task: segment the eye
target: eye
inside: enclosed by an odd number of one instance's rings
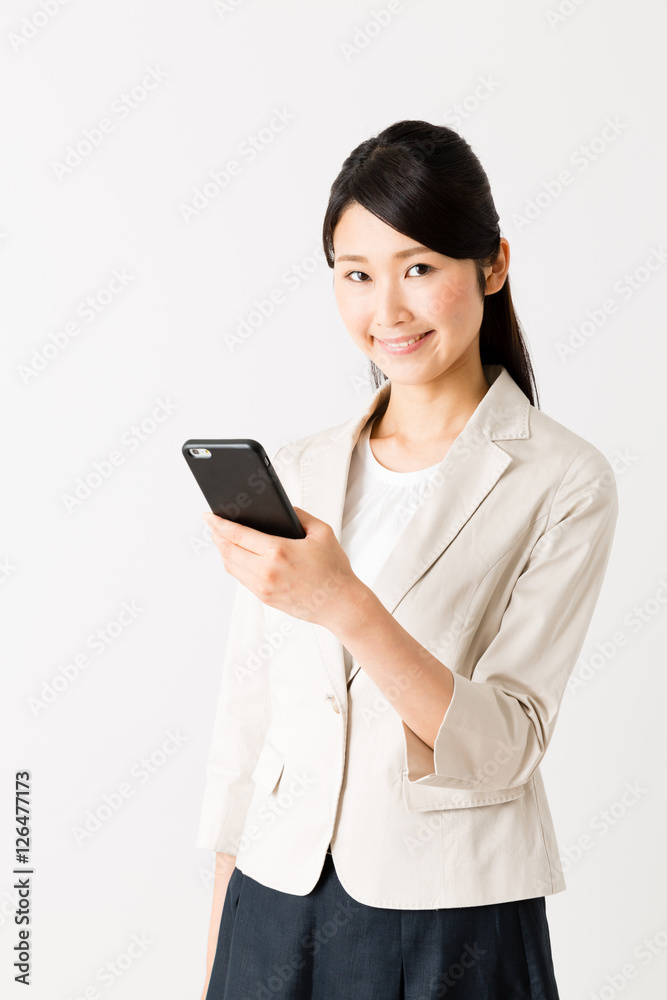
[[[424,263],[419,263],[411,266],[410,270],[411,270],[416,267],[424,268],[428,269],[426,273],[431,270],[433,269],[431,265],[423,264]],[[424,276],[422,275],[417,275],[420,276]]]
[[[351,280],[355,283],[365,283],[365,281],[352,278],[352,275],[361,275],[367,279],[368,275],[360,271],[350,271],[344,277]],[[408,272],[414,268],[427,268],[426,273],[428,273],[435,268],[430,265],[422,263],[418,263],[411,266]],[[418,277],[426,275],[422,274],[420,275],[414,275]]]

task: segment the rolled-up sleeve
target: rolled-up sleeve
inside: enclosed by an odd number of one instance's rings
[[[498,631],[476,663],[470,679],[454,672],[454,693],[437,734],[433,751],[404,728],[409,780],[438,787],[501,790],[525,784],[533,774],[548,748],[568,681],[584,643],[607,569],[618,513],[618,498],[614,472],[603,454],[596,450],[578,455],[569,468],[556,491],[545,526],[516,581]]]

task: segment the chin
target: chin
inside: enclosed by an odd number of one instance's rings
[[[436,377],[438,373],[434,373],[428,370],[414,371],[410,373],[398,371],[389,371],[381,365],[377,365],[385,374],[390,381],[395,384],[414,385],[425,384],[432,381]]]

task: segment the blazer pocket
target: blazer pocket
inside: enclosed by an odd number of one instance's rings
[[[251,777],[254,782],[268,795],[273,792],[281,776],[284,766],[284,758],[270,743],[266,742],[262,749]]]
[[[404,802],[408,812],[465,808],[495,804],[517,799],[525,794],[525,785],[503,790],[460,789],[422,785],[408,780],[408,769],[402,769],[402,782]]]

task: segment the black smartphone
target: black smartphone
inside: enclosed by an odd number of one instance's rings
[[[189,439],[182,445],[182,453],[213,513],[242,524],[273,535],[289,538],[304,538],[306,534],[268,456],[260,443],[251,439]]]

